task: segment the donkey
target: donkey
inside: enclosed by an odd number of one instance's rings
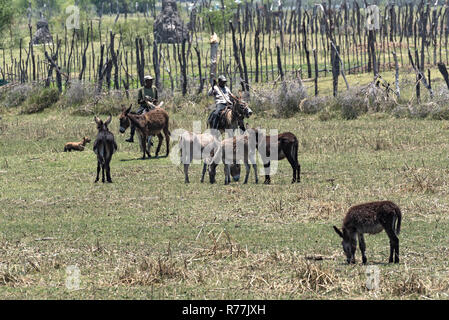
[[[113,133],[109,131],[108,126],[112,120],[112,116],[109,116],[107,120],[103,124],[103,121],[96,116],[94,119],[97,125],[98,133],[97,137],[94,143],[93,150],[97,155],[97,174],[96,178],[95,183],[99,181],[99,178],[100,166],[102,170],[102,182],[105,183],[105,168],[106,172],[107,182],[112,183],[110,172],[110,162],[112,158],[113,153],[118,149],[114,137]]]
[[[363,233],[376,234],[385,229],[390,241],[390,252],[389,263],[393,262],[394,255],[394,263],[399,263],[399,240],[398,236],[400,232],[402,216],[400,208],[391,201],[380,201],[374,202],[366,203],[354,206],[349,209],[343,221],[343,226],[341,232],[335,225],[333,227],[336,233],[343,239],[342,243],[343,249],[346,255],[348,263],[355,263],[355,253],[357,245],[357,238],[358,236],[359,245],[362,255],[363,264],[366,264],[367,260],[365,253],[366,248]]]
[[[244,118],[248,118],[252,115],[252,111],[249,107],[247,102],[243,101],[241,97],[232,96],[232,101],[233,103],[231,108],[226,108],[220,116],[220,120],[218,125],[218,129],[222,134],[228,129],[232,129],[232,131],[239,128],[243,131],[247,130],[246,129],[243,122]],[[209,116],[207,123],[210,128],[212,127],[212,123],[213,119],[212,117],[213,111]]]
[[[208,163],[210,162],[216,151],[220,147],[220,143],[215,136],[209,133],[197,134],[186,131],[180,136],[179,146],[180,144],[181,157],[181,161],[184,165],[185,183],[189,183],[188,170],[189,166],[193,159],[199,160],[203,160],[203,169],[202,173],[201,182],[202,184],[204,182],[204,178]]]
[[[158,156],[162,143],[163,137],[161,132],[163,130],[166,141],[166,157],[169,153],[170,134],[169,127],[169,115],[164,109],[157,107],[141,115],[131,114],[130,112],[132,105],[127,109],[122,106],[122,112],[119,117],[120,123],[119,131],[123,134],[132,122],[135,126],[140,136],[141,150],[143,153],[142,159],[145,159],[146,155],[150,158],[151,137],[157,134],[159,140],[155,156]],[[148,142],[148,148],[146,147]]]
[[[280,160],[287,158],[293,170],[293,174],[292,183],[300,183],[300,174],[301,168],[298,159],[298,139],[292,132],[285,132],[278,135],[266,136],[266,139],[260,143],[258,150],[263,162],[265,170],[265,179],[264,184],[271,184],[270,171],[270,161],[276,160]]]
[[[231,171],[230,169],[231,165],[243,161],[246,168],[246,174],[244,184],[248,183],[248,179],[250,172],[250,163],[252,164],[255,174],[255,182],[257,185],[258,181],[256,158],[256,152],[259,143],[264,138],[262,133],[256,129],[249,129],[246,134],[225,139],[222,141],[220,147],[212,160],[209,170],[210,182],[215,183],[216,168],[220,160],[224,162],[225,186],[231,182]]]
[[[83,137],[82,141],[78,142],[69,142],[65,144],[64,148],[64,152],[71,152],[72,150],[83,151],[87,143],[91,142],[91,141],[87,136]]]

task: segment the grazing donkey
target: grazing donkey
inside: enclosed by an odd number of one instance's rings
[[[221,159],[224,165],[225,185],[229,184],[231,181],[231,171],[230,169],[231,165],[243,161],[246,168],[246,174],[244,184],[247,183],[250,172],[250,163],[252,164],[255,174],[255,182],[257,185],[258,181],[256,158],[256,152],[259,143],[264,137],[260,131],[256,129],[249,129],[245,135],[236,136],[222,140],[220,147],[212,160],[209,169],[210,182],[215,183],[216,168]]]
[[[82,141],[78,142],[69,142],[65,144],[64,148],[64,152],[68,152],[67,151],[71,152],[72,150],[83,151],[87,143],[91,142],[91,140],[87,137],[83,137]]]
[[[189,166],[193,159],[200,160],[204,161],[201,181],[203,184],[207,165],[210,162],[216,151],[220,147],[220,143],[215,136],[209,133],[197,134],[186,131],[180,136],[179,142],[181,153],[181,161],[184,165],[185,183],[189,183],[188,170]]]
[[[270,171],[270,161],[276,160],[280,160],[287,158],[293,170],[293,174],[292,183],[300,183],[300,165],[298,161],[298,140],[294,134],[290,132],[286,132],[278,135],[266,136],[265,141],[261,141],[258,149],[264,164],[265,172],[265,184],[271,184]]]
[[[158,106],[155,108],[141,115],[131,114],[130,112],[132,105],[127,109],[122,106],[122,113],[119,118],[120,122],[120,127],[119,129],[120,133],[124,133],[129,126],[133,123],[139,133],[141,146],[141,150],[143,153],[142,159],[145,159],[146,155],[150,158],[151,137],[157,134],[159,140],[155,156],[158,156],[162,144],[163,136],[161,132],[163,130],[166,141],[166,157],[169,153],[170,134],[169,127],[169,116],[166,111]],[[148,148],[146,147],[148,142]]]
[[[394,258],[394,263],[399,263],[399,241],[398,236],[400,232],[402,216],[400,209],[397,205],[390,201],[380,201],[367,203],[354,206],[349,209],[344,219],[341,232],[337,227],[333,226],[336,233],[343,239],[342,243],[344,251],[346,255],[348,263],[355,263],[355,253],[357,245],[357,236],[362,256],[363,263],[366,264],[367,260],[365,253],[366,246],[363,235],[364,233],[375,234],[385,230],[390,240],[390,253],[389,262],[392,263]]]
[[[98,133],[97,137],[94,143],[93,150],[97,155],[97,174],[95,184],[99,179],[100,166],[102,169],[102,182],[105,183],[105,168],[106,170],[107,182],[112,183],[110,172],[110,162],[113,154],[117,149],[117,145],[114,138],[114,135],[108,130],[108,126],[112,119],[110,115],[107,120],[104,122],[97,117],[94,118],[97,125]]]

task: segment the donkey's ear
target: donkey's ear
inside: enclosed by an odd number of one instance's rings
[[[97,124],[101,123],[101,119],[100,119],[96,116],[95,115],[94,120]]]
[[[342,238],[343,238],[343,233],[335,226],[333,226],[334,229],[337,234]]]
[[[132,106],[132,103],[127,110],[126,108],[125,114],[127,115],[131,110]]]
[[[112,115],[109,115],[107,119],[104,124],[107,126],[109,125],[112,119]]]

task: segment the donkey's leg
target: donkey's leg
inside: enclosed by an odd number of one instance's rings
[[[299,146],[295,145],[293,155],[294,160],[295,160],[297,171],[297,177],[296,182],[299,183],[300,181],[300,177],[301,167],[298,160],[298,147]]]
[[[184,166],[185,182],[185,183],[189,183],[188,171],[189,167],[189,163],[185,163]]]
[[[106,182],[105,181],[105,165],[103,162],[102,167],[102,183]]]
[[[148,158],[151,158],[151,153],[150,149],[151,151],[152,141],[152,137],[150,134],[145,142],[145,143],[147,150],[146,148],[146,153],[148,156]]]
[[[392,263],[394,260],[394,263],[399,263],[399,239],[392,228],[391,229],[385,228],[385,230],[389,238],[390,248],[390,252],[389,263]],[[393,261],[393,257],[394,255],[394,259]]]
[[[247,184],[249,175],[250,173],[250,168],[251,168],[247,161],[245,161],[244,164],[245,164],[246,172],[245,177],[244,184]]]
[[[100,163],[98,160],[97,163],[97,173],[95,181],[96,184],[99,180],[100,167]]]
[[[166,156],[170,155],[169,154],[170,146],[170,133],[168,129],[168,127],[166,127],[163,129],[166,142]]]
[[[265,179],[264,184],[269,184],[271,183],[270,172],[270,161],[267,162],[269,163],[264,164],[265,172]]]
[[[292,168],[293,172],[292,184],[296,182],[296,174],[297,170],[296,163],[294,159],[290,153],[286,153],[286,157],[290,164]],[[285,151],[284,152],[285,154]]]
[[[228,164],[224,164],[225,183],[225,185],[229,184],[231,180],[230,169],[230,165]]]
[[[156,151],[156,157],[158,156],[162,143],[163,139],[163,135],[160,133],[157,134],[158,138],[158,145]]]
[[[362,256],[362,260],[363,264],[366,264],[367,260],[365,253],[366,247],[366,246],[363,234],[361,232],[358,236],[359,245],[361,252]]]
[[[106,174],[107,182],[112,183],[112,181],[110,171],[110,163],[111,159],[108,159],[106,163]]]
[[[204,181],[204,177],[207,169],[207,165],[204,161],[203,166],[202,175],[201,179],[201,183],[205,182]]]
[[[145,159],[146,157],[146,152],[147,154],[146,147],[146,137],[142,135],[140,135],[140,140],[141,150],[143,153],[142,159]]]
[[[255,174],[255,183],[258,184],[258,175],[257,168],[257,164],[253,163],[255,164],[252,164]]]

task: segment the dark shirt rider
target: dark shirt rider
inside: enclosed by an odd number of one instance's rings
[[[158,101],[158,93],[157,88],[153,84],[153,77],[148,75],[144,77],[145,84],[144,87],[140,88],[138,92],[138,99],[139,107],[135,114],[141,114],[145,111],[148,111],[154,108]],[[134,125],[131,125],[131,129],[130,138],[124,141],[130,142],[134,142],[133,138],[136,130]]]
[[[215,100],[216,107],[215,111],[211,115],[212,119],[212,123],[211,128],[218,129],[219,121],[221,112],[229,105],[232,105],[232,94],[230,90],[226,85],[227,80],[225,76],[221,75],[218,79],[218,85],[215,85],[209,90],[208,95],[210,96],[214,96]]]

